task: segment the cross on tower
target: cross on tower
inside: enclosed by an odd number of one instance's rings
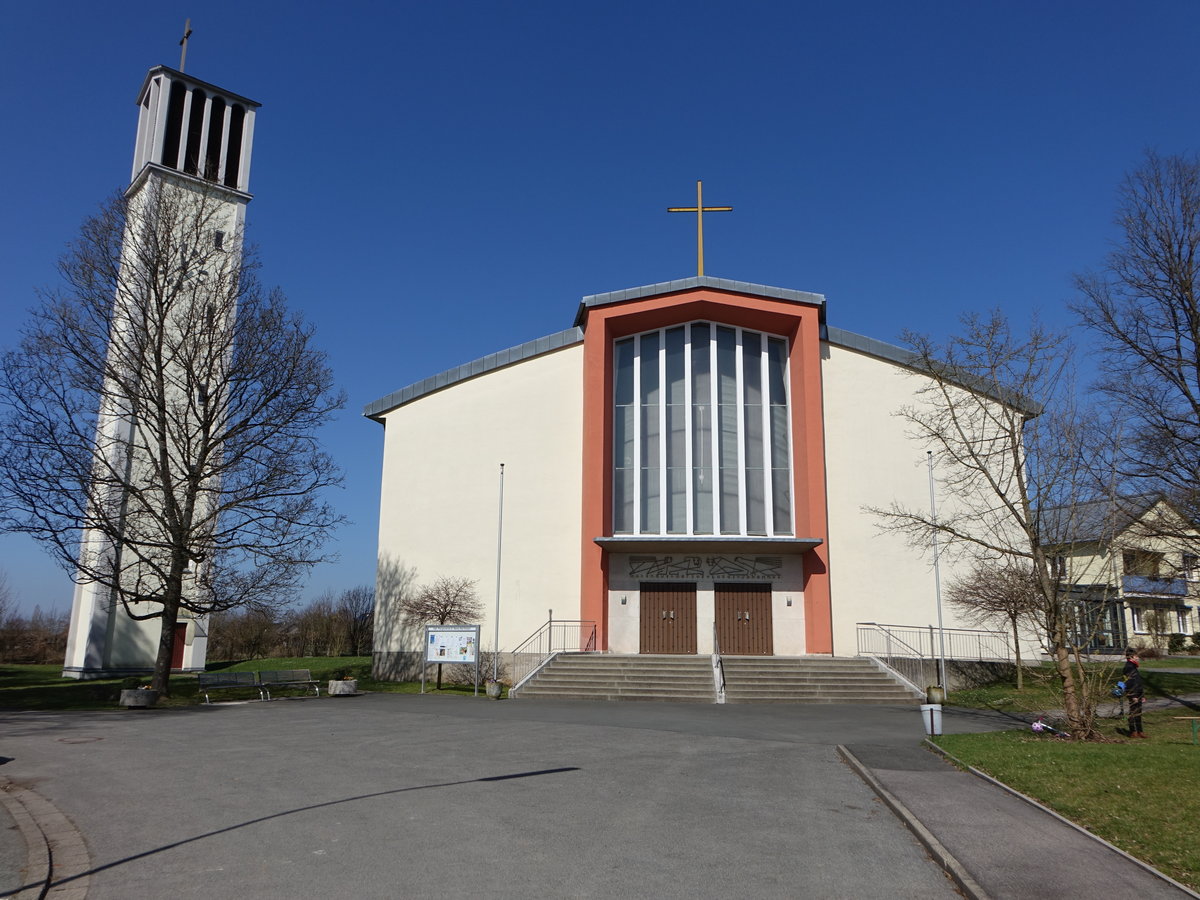
[[[187,43],[192,33],[190,26],[190,17],[185,22],[185,27],[183,36],[179,42],[181,49],[181,56],[179,69],[180,73],[185,71],[185,66],[187,47]]]
[[[702,219],[703,212],[730,211],[734,208],[727,206],[704,207],[702,200],[702,182],[697,180],[697,199],[695,207],[669,207],[667,212],[696,212],[697,218],[698,276],[704,276],[703,230]]]

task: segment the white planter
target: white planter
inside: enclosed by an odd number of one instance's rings
[[[151,708],[155,706],[159,697],[159,692],[155,690],[137,689],[123,689],[120,693],[119,705],[126,708]]]
[[[357,680],[350,680],[341,679],[328,681],[328,694],[331,696],[350,696],[358,694]]]

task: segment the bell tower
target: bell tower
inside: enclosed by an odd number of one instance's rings
[[[210,210],[210,246],[230,260],[228,271],[236,271],[247,204],[250,200],[249,177],[257,102],[161,64],[148,71],[136,100],[139,111],[130,185],[127,190],[126,248],[122,252],[120,283],[110,335],[110,358],[117,352],[114,347],[137,329],[138,285],[143,282],[134,250],[138,235],[154,228],[155,205],[167,190],[179,195],[202,195]],[[97,518],[107,510],[120,510],[121,527],[83,530],[63,676],[87,679],[152,671],[160,644],[161,618],[139,619],[129,615],[113,587],[94,579],[98,568],[120,584],[141,576],[127,551],[129,536],[138,529],[131,517],[131,489],[114,485],[95,492],[92,502]],[[145,452],[135,398],[121,396],[110,383],[105,386],[97,421],[96,452],[98,471],[127,470],[129,484],[138,485]],[[204,669],[207,638],[206,617],[182,612],[174,631],[173,669],[195,671]],[[198,573],[188,570],[193,583],[199,583]],[[191,298],[204,296],[193,288]]]

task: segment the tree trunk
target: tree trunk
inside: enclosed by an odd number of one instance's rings
[[[1055,646],[1053,656],[1054,665],[1062,684],[1064,711],[1068,728],[1073,738],[1086,741],[1093,733],[1089,723],[1085,721],[1079,696],[1078,687],[1071,664],[1069,649],[1066,644],[1065,622],[1060,619],[1055,626]]]
[[[175,638],[175,627],[177,623],[179,607],[177,603],[165,605],[161,619],[161,627],[158,651],[151,684],[152,689],[159,691],[161,697],[169,696],[169,677],[171,672]]]
[[[1023,688],[1023,669],[1020,645],[1019,627],[1015,616],[1011,621],[1014,639],[1014,647],[1016,666],[1016,689],[1019,693]]]

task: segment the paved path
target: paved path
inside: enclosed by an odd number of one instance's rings
[[[83,713],[0,713],[1,775],[67,814],[87,840],[88,867],[54,875],[60,893],[87,883],[87,898],[396,897],[713,897],[930,898],[958,896],[955,886],[896,815],[838,754],[843,744],[924,819],[974,823],[992,828],[988,842],[963,836],[957,850],[983,896],[1030,896],[1019,882],[994,876],[1021,867],[1008,837],[1050,817],[1022,803],[997,818],[995,798],[961,793],[958,783],[977,785],[920,749],[922,726],[912,707],[764,706],[477,700],[455,697],[380,694],[166,710]],[[1114,885],[1105,867],[1115,867],[1141,897],[1182,896],[1179,891],[1102,847],[1093,880]],[[948,714],[948,731],[988,730],[1006,723],[1002,716]],[[1059,842],[1070,827],[1051,819],[1036,839]],[[1055,885],[1054,896],[1091,896],[1097,888],[1074,894]],[[941,798],[922,808],[916,796]],[[937,835],[948,848],[955,835]]]

